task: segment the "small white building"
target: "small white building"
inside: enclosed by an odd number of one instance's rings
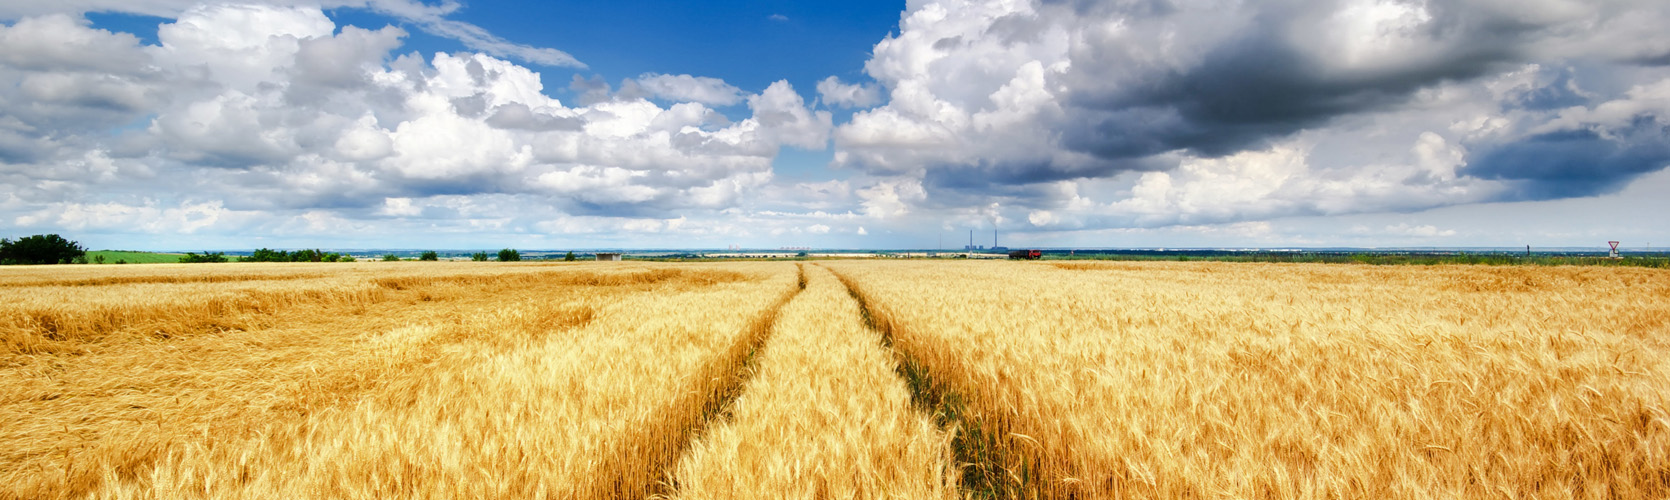
[[[622,261],[622,253],[602,252],[598,252],[596,255],[596,261]]]

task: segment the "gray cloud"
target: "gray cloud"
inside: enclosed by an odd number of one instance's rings
[[[1590,104],[1594,96],[1579,87],[1576,71],[1570,67],[1552,74],[1543,81],[1539,81],[1537,85],[1514,92],[1505,104],[1506,110],[1519,109],[1542,111],[1552,111],[1575,106],[1582,106]]]
[[[1465,174],[1481,178],[1520,181],[1520,187],[1505,200],[1540,200],[1590,196],[1615,192],[1636,177],[1670,166],[1670,125],[1643,116],[1621,130],[1600,131],[1585,129],[1543,133],[1485,150],[1463,170]]]
[[[875,175],[920,178],[933,199],[997,197],[1015,206],[1049,207],[1054,202],[1011,186],[1124,178],[1145,172],[1170,174],[1137,185],[1147,190],[1104,193],[1081,210],[1197,210],[1220,223],[1301,214],[1417,209],[1494,199],[1545,199],[1610,192],[1645,173],[1664,168],[1662,108],[1639,108],[1628,125],[1606,117],[1610,106],[1645,105],[1639,89],[1670,80],[1670,74],[1646,65],[1670,48],[1670,34],[1652,27],[1670,22],[1670,5],[1644,1],[1506,3],[1480,0],[1415,2],[1283,1],[1228,4],[1189,1],[1047,2],[981,7],[947,0],[914,4],[901,23],[902,32],[879,43],[865,69],[891,92],[885,106],[859,113],[836,131],[837,161]],[[1288,186],[1263,192],[1258,199],[1189,198],[1210,188],[1176,182]],[[1298,151],[1302,171],[1270,170],[1246,163],[1274,151]],[[1312,200],[1323,186],[1355,196],[1322,204]],[[1082,219],[1120,226],[1131,217],[1084,214]],[[1309,184],[1260,176],[1281,175],[1323,176]],[[1589,125],[1571,124],[1573,110],[1587,110]],[[1195,175],[1205,164],[1224,171],[1210,176]]]
[[[579,95],[577,102],[581,105],[589,105],[610,100],[612,96],[612,87],[605,81],[601,75],[593,75],[587,78],[575,73],[568,87],[571,91]]]
[[[65,72],[88,71],[110,74],[131,75],[142,71],[144,61],[149,59],[141,50],[138,38],[130,34],[88,28],[85,20],[63,14],[56,14],[35,18],[24,19],[10,26],[0,26],[0,64],[21,70]]]
[[[8,84],[0,88],[0,104],[6,107],[7,114],[27,124],[25,128],[48,135],[114,126],[131,119],[139,112],[157,105],[162,100],[159,77],[150,57],[132,35],[88,28],[85,21],[61,15],[22,20],[10,26],[0,26],[0,80]]]
[[[859,108],[866,108],[874,106],[881,101],[880,89],[872,84],[850,84],[841,82],[839,78],[832,76],[818,82],[817,90],[823,103],[832,107]]]
[[[584,125],[584,120],[578,117],[553,116],[534,112],[526,105],[521,103],[509,103],[495,108],[490,116],[486,119],[486,123],[497,128],[533,131],[553,131],[557,130],[576,131],[581,129]]]
[[[406,34],[403,30],[390,26],[374,31],[352,26],[344,26],[336,36],[311,38],[299,41],[295,59],[294,69],[296,76],[293,82],[338,88],[354,88],[365,85],[371,70],[381,68],[390,51],[400,46]]]
[[[1331,118],[1405,104],[1414,92],[1448,81],[1465,81],[1509,70],[1539,57],[1537,42],[1606,14],[1594,12],[1539,16],[1482,2],[1451,1],[1421,4],[1330,2],[1261,2],[1247,5],[1242,12],[1202,13],[1199,9],[1176,11],[1130,32],[1096,39],[1075,50],[1073,70],[1064,76],[1072,89],[1067,96],[1079,127],[1068,127],[1067,146],[1106,157],[1120,158],[1180,150],[1211,157],[1259,147],[1303,129],[1326,125]],[[1168,64],[1131,74],[1155,53],[1140,49],[1098,50],[1154,35],[1216,38],[1187,66]],[[1166,30],[1166,17],[1235,16],[1237,21],[1201,22],[1200,28],[1230,22],[1244,27],[1230,35],[1191,33],[1189,28]],[[1340,17],[1355,7],[1391,9],[1400,5],[1405,11],[1382,14],[1377,33],[1331,34],[1352,29]],[[1363,35],[1378,38],[1367,42],[1352,40]]]

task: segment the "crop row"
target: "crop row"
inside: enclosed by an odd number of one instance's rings
[[[829,272],[820,266],[806,266],[807,288],[783,308],[751,369],[752,374],[735,403],[694,443],[673,472],[674,499],[740,499],[889,498],[948,499],[960,497],[947,432],[913,406],[909,388],[896,372],[896,363],[877,333],[863,325],[858,304]]]
[[[1042,265],[839,263],[831,264],[863,300],[871,317],[907,361],[920,395],[963,429],[956,452],[973,466],[963,482],[975,492],[1005,496],[1059,498],[1346,498],[1504,497],[1657,498],[1670,494],[1670,360],[1670,280],[1660,271],[1633,269],[1362,268],[1232,264],[1120,264],[1063,269]]]
[[[725,267],[640,268],[501,271],[500,279],[427,279],[372,284],[383,296],[369,304],[316,302],[262,312],[259,328],[216,331],[174,338],[114,338],[79,352],[13,355],[0,371],[13,383],[0,392],[0,417],[11,423],[0,429],[0,498],[128,497],[133,498],[408,497],[643,497],[659,484],[671,463],[740,381],[740,363],[762,340],[776,309],[798,290],[795,268],[782,263]]]

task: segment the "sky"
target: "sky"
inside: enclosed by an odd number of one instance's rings
[[[1010,0],[615,2],[423,2],[419,0],[57,0],[0,2],[0,236],[58,233],[94,249],[182,250],[443,248],[961,248],[973,230],[978,244],[1018,247],[1589,247],[1670,248],[1670,3],[1654,0]]]

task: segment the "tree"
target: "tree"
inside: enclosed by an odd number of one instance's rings
[[[438,256],[437,252],[433,251],[425,251],[421,253],[419,260],[422,261],[438,261]]]
[[[189,252],[179,258],[179,263],[223,263],[228,261],[223,252],[206,252],[201,255]]]
[[[566,255],[563,260],[571,262],[576,260],[575,254],[570,250]]]
[[[316,249],[304,249],[291,253],[291,260],[295,262],[321,262],[324,256],[322,252]]]
[[[486,252],[478,252],[471,255],[471,260],[478,262],[487,261],[489,256]]]
[[[386,254],[382,256],[382,261],[387,262],[400,261],[401,259],[397,256],[393,254]]]
[[[498,260],[502,262],[519,261],[521,260],[519,252],[514,249],[502,249],[498,254]]]
[[[248,256],[239,259],[240,262],[287,262],[291,261],[291,257],[287,251],[277,251],[266,248],[261,248],[254,251]]]
[[[25,236],[15,241],[0,238],[0,264],[51,264],[70,263],[85,257],[86,249],[75,242],[67,240],[56,234]]]

